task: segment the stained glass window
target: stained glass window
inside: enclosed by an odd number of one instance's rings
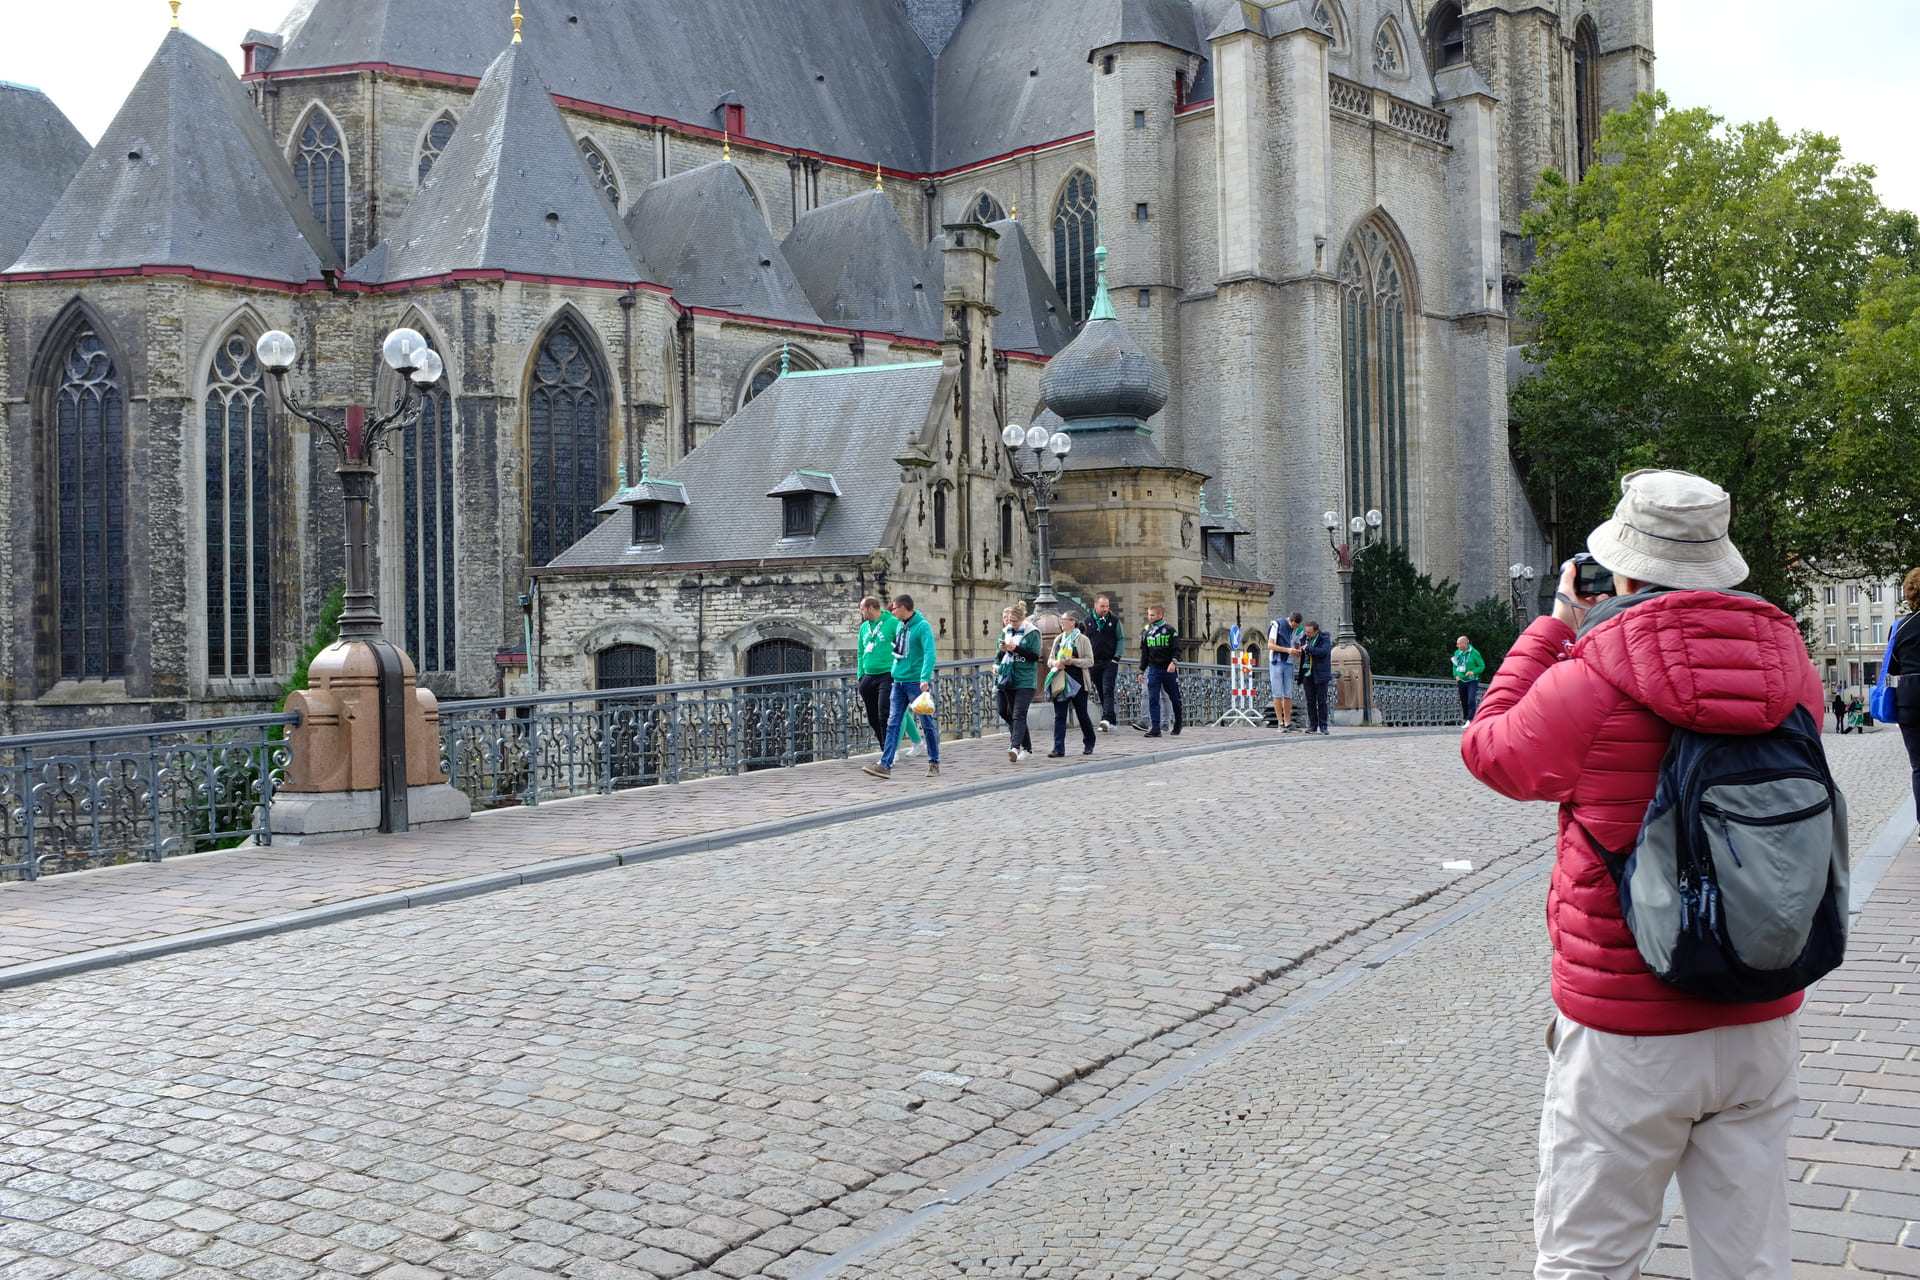
[[[293,167],[296,180],[307,196],[314,216],[328,232],[335,251],[344,260],[347,250],[347,164],[339,134],[332,120],[316,106],[308,114],[299,131]]]
[[[417,180],[421,183],[425,180],[452,137],[456,123],[450,115],[442,114],[429,128],[422,145],[417,167]]]
[[[1374,61],[1377,69],[1392,73],[1401,72],[1404,61],[1397,36],[1391,20],[1382,24],[1376,36],[1374,47]]]
[[[1407,310],[1401,268],[1389,243],[1377,226],[1369,225],[1356,234],[1341,253],[1339,272],[1342,295],[1341,325],[1343,410],[1349,514],[1359,514],[1376,507],[1383,513],[1382,535],[1404,547],[1411,533],[1407,425]]]
[[[124,676],[126,644],[126,566],[124,393],[106,346],[91,328],[81,328],[70,346],[54,402],[57,485],[57,560],[59,627],[59,670],[61,679],[110,679]]]
[[[1313,20],[1330,35],[1330,48],[1337,50],[1342,46],[1342,28],[1336,8],[1330,5],[1327,0],[1316,0],[1312,13]]]
[[[981,223],[989,223],[1005,220],[1006,211],[992,195],[983,193],[979,197],[975,204],[973,211],[974,220]]]
[[[1576,28],[1573,65],[1576,138],[1576,161],[1578,174],[1583,176],[1593,162],[1601,126],[1599,103],[1599,53],[1597,36],[1591,20],[1583,17]]]
[[[1094,177],[1083,170],[1075,170],[1069,177],[1056,205],[1053,222],[1055,282],[1074,323],[1082,321],[1090,308],[1095,290],[1095,263],[1093,252],[1097,243],[1097,201]]]
[[[582,138],[579,142],[579,148],[596,180],[613,205],[618,206],[620,198],[619,184],[611,163],[601,151],[588,139]]]
[[[544,565],[594,526],[594,510],[601,500],[601,451],[609,429],[609,400],[606,378],[574,320],[562,319],[549,331],[536,360],[529,406],[529,565]]]
[[[267,396],[251,340],[236,331],[214,354],[204,406],[205,452],[206,585],[208,673],[211,678],[262,677],[272,674],[269,450]]]
[[[402,565],[404,576],[404,646],[422,672],[455,670],[456,640],[454,484],[454,427],[452,402],[445,376],[429,388],[420,388],[421,412],[416,426],[404,433],[396,448],[400,455]]]

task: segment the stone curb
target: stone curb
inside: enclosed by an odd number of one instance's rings
[[[0,991],[166,956],[417,907],[429,906],[557,879],[733,847],[758,840],[918,809],[932,805],[1146,765],[1300,741],[1278,734],[1270,739],[1260,738],[1150,752],[1068,768],[992,778],[944,788],[620,849],[559,859],[247,921],[0,968]],[[1457,734],[1457,729],[1372,730],[1369,739]]]

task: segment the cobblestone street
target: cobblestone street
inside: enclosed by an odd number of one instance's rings
[[[1542,896],[1554,814],[1495,798],[1466,776],[1453,734],[1354,732],[1147,761],[646,863],[34,983],[0,996],[0,1280],[82,1277],[635,1277],[1519,1276],[1529,1270],[1534,1128],[1548,1012]],[[1802,1183],[1810,1259],[1852,1274],[1905,1274],[1913,1138],[1892,1118],[1910,1038],[1900,1001],[1920,925],[1920,852],[1888,869],[1861,927],[1880,950],[1834,980],[1810,1054],[1852,1054],[1809,1087]],[[1904,776],[1897,737],[1829,739],[1861,853],[1896,812]],[[510,818],[535,838],[550,820],[586,834],[618,796]],[[865,797],[844,763],[819,786]],[[1659,1255],[1670,1271],[1685,1237],[1677,1223]]]

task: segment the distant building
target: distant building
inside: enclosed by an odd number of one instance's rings
[[[1899,576],[1883,579],[1816,579],[1812,587],[1812,601],[1805,615],[1813,660],[1829,691],[1838,687],[1850,697],[1877,682],[1887,643],[1902,606]]]
[[[279,30],[248,33],[243,74],[181,31],[169,32],[92,153],[42,94],[0,85],[0,577],[13,593],[0,634],[0,731],[259,709],[276,694],[341,568],[340,502],[329,451],[279,409],[249,353],[261,331],[287,329],[302,347],[290,387],[324,408],[370,404],[395,390],[376,353],[382,335],[403,322],[428,335],[448,369],[419,423],[383,462],[377,553],[387,627],[442,698],[490,694],[523,669],[521,595],[599,528],[621,479],[678,477],[780,374],[941,362],[942,370],[811,384],[896,387],[901,412],[965,399],[970,451],[909,464],[843,461],[820,511],[820,539],[852,508],[913,512],[913,536],[891,542],[889,582],[923,573],[967,641],[1034,582],[1024,509],[994,454],[994,429],[1045,414],[1041,374],[1087,323],[1096,297],[1095,243],[1110,249],[1110,321],[1167,379],[1151,418],[1077,451],[1059,518],[1074,590],[1132,593],[1164,590],[1197,653],[1236,618],[1298,607],[1331,618],[1338,593],[1319,513],[1374,508],[1423,570],[1461,582],[1466,598],[1505,593],[1504,565],[1547,560],[1507,449],[1507,321],[1529,253],[1518,224],[1540,169],[1586,167],[1602,114],[1652,85],[1651,0],[839,0],[533,6],[513,44],[505,8],[407,0],[303,0]],[[965,292],[994,300],[960,335],[942,229],[965,224],[996,232]],[[951,483],[952,546],[919,559],[920,497]],[[798,412],[803,378],[731,435],[744,438]],[[687,473],[687,536],[704,523],[711,462]],[[799,579],[782,589],[797,617],[840,614],[840,583],[803,606]],[[681,675],[680,615],[659,614],[662,662]],[[777,476],[740,513],[785,511]]]

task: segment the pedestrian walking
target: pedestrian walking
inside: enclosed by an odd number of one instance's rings
[[[1471,643],[1468,636],[1457,637],[1456,647],[1451,656],[1452,670],[1457,683],[1463,725],[1472,721],[1479,702],[1481,679],[1485,666],[1483,657]]]
[[[1028,758],[1033,751],[1028,722],[1029,709],[1035,694],[1043,637],[1028,619],[1026,604],[1017,602],[1003,612],[1003,627],[996,663],[996,699],[999,716],[1009,727],[1008,760],[1014,763]]]
[[[1093,754],[1096,738],[1089,710],[1087,680],[1094,661],[1092,644],[1086,634],[1079,630],[1079,616],[1074,610],[1066,610],[1061,613],[1062,630],[1055,639],[1049,655],[1046,688],[1054,708],[1053,747],[1050,758],[1064,757],[1069,710],[1077,716],[1083,735],[1083,755]]]
[[[857,649],[858,687],[869,726],[873,733],[876,744],[883,744],[886,736],[891,700],[893,645],[899,622],[882,607],[878,597],[868,596],[861,601]],[[910,756],[920,739],[918,728],[910,717],[902,726],[910,744],[903,749]]]
[[[1847,702],[1837,685],[1833,692],[1831,705],[1836,731],[1843,736],[1847,731]]]
[[[1277,729],[1284,733],[1292,733],[1294,665],[1298,650],[1293,641],[1295,626],[1299,624],[1301,615],[1295,611],[1286,618],[1270,621],[1266,641],[1270,682],[1270,689]]]
[[[1322,632],[1318,620],[1308,620],[1303,625],[1297,645],[1297,681],[1304,687],[1309,723],[1307,733],[1328,736],[1328,698],[1332,674],[1330,658],[1331,638]]]
[[[1161,736],[1161,716],[1160,695],[1164,692],[1171,706],[1172,720],[1170,736],[1179,736],[1183,727],[1183,705],[1177,677],[1176,652],[1180,634],[1165,619],[1164,606],[1154,605],[1148,608],[1148,622],[1142,633],[1140,665],[1151,725],[1145,736],[1152,738]]]
[[[1111,598],[1102,593],[1096,597],[1092,614],[1081,628],[1092,645],[1094,664],[1091,675],[1098,694],[1100,709],[1099,730],[1108,733],[1118,721],[1117,704],[1117,681],[1123,632],[1120,617],[1112,611]]]
[[[1920,567],[1906,573],[1902,587],[1907,612],[1898,622],[1886,666],[1888,677],[1898,677],[1895,695],[1897,721],[1910,762],[1916,807],[1920,809]]]
[[[1637,471],[1625,477],[1615,516],[1589,535],[1588,550],[1614,577],[1616,596],[1580,596],[1573,561],[1563,567],[1555,610],[1531,622],[1505,659],[1461,743],[1465,764],[1478,779],[1509,798],[1560,803],[1559,836],[1546,913],[1552,944],[1552,996],[1559,1012],[1551,1026],[1535,1214],[1536,1280],[1636,1276],[1658,1226],[1669,1175],[1679,1178],[1695,1280],[1787,1280],[1793,1269],[1787,1189],[1787,1144],[1797,1105],[1799,992],[1760,1004],[1704,999],[1654,976],[1623,917],[1620,892],[1600,850],[1634,850],[1676,726],[1707,735],[1751,735],[1773,730],[1802,708],[1818,724],[1823,692],[1794,619],[1759,597],[1731,591],[1749,572],[1729,537],[1730,501],[1719,485],[1680,471]],[[1748,904],[1722,894],[1720,912],[1739,916]],[[1772,805],[1781,796],[1745,795],[1740,805]]]
[[[889,778],[899,748],[903,725],[910,713],[910,705],[918,699],[932,677],[937,658],[933,628],[924,615],[916,611],[910,594],[896,595],[889,609],[899,625],[894,635],[889,718],[880,760],[864,767],[864,772],[880,778]],[[939,730],[933,715],[921,713],[917,716],[928,750],[928,776],[939,775]]]

